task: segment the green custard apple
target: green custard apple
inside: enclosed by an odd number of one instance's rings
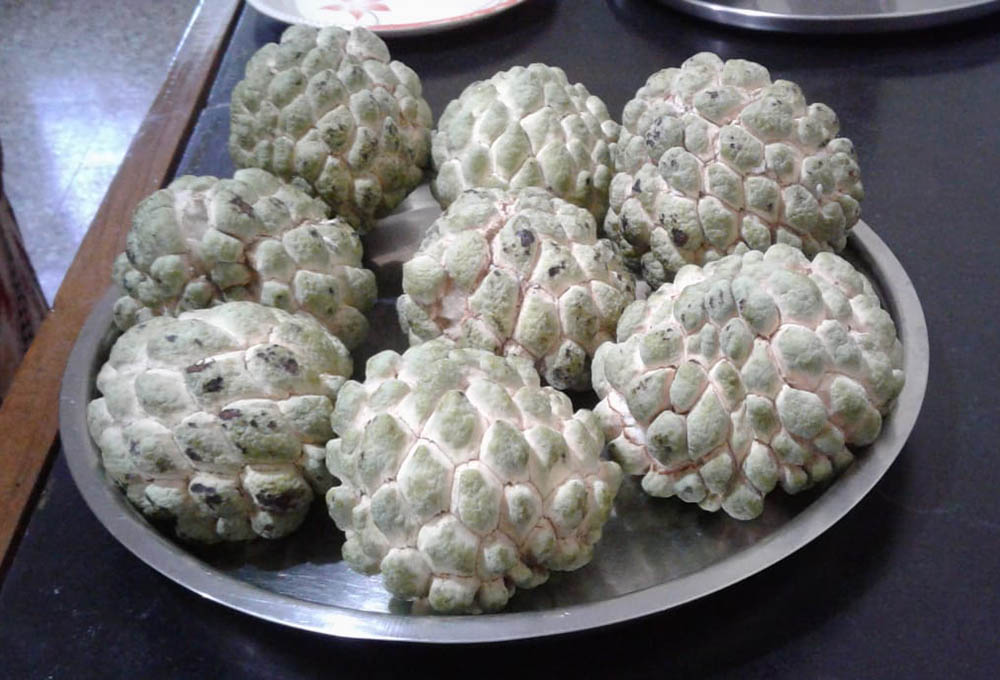
[[[315,317],[352,349],[361,343],[369,329],[365,313],[373,306],[376,295],[375,274],[361,266],[362,246],[356,231],[342,219],[328,220],[325,204],[260,169],[238,170],[232,179],[184,176],[143,200],[136,210],[123,253],[114,261],[113,278],[127,293],[115,303],[114,320],[122,330],[156,315],[178,313],[225,302],[247,300]]]
[[[320,29],[296,24],[286,29],[278,43],[267,43],[249,59],[243,80],[234,87],[231,102],[230,154],[236,167],[260,167],[304,188],[325,200],[336,214],[364,232],[372,227],[377,218],[387,214],[421,182],[424,168],[429,164],[431,111],[423,97],[420,79],[407,65],[391,59],[387,46],[377,35],[362,27],[347,31],[334,25]]]
[[[171,317],[155,317],[133,326],[116,341],[95,382],[101,395],[88,405],[88,429],[99,448],[105,473],[146,517],[172,522],[177,535],[185,540],[208,543],[286,536],[300,525],[316,493],[322,496],[334,481],[326,469],[324,447],[333,434],[329,422],[337,394],[352,371],[352,361],[344,345],[313,319],[250,302],[232,302]]]
[[[573,411],[568,396],[550,387],[541,387],[539,377],[528,360],[499,357],[483,350],[456,347],[442,338],[410,349],[402,355],[387,350],[368,360],[365,383],[347,382],[341,390],[332,417],[333,429],[341,436],[327,444],[327,467],[342,483],[326,492],[330,514],[347,536],[342,555],[350,567],[366,573],[381,573],[385,588],[395,597],[443,613],[495,611],[504,607],[517,588],[532,588],[546,581],[551,570],[574,570],[590,561],[622,479],[618,464],[600,459],[604,438],[591,411]]]
[[[846,244],[846,233],[859,220],[863,189],[855,150],[849,139],[838,137],[839,121],[833,110],[822,103],[807,104],[799,85],[785,80],[772,81],[766,68],[753,62],[736,59],[724,62],[714,54],[700,53],[685,61],[680,68],[666,68],[652,75],[624,109],[621,135],[616,150],[616,174],[610,186],[610,208],[603,227],[654,288],[669,279],[685,264],[703,264],[729,254],[785,243],[802,249],[809,257],[821,251],[840,251]]]
[[[579,83],[571,85],[560,68],[537,63],[526,67],[519,66],[470,85],[445,108],[432,139],[432,156],[436,174],[431,188],[443,207],[447,207],[466,189],[479,187],[505,189],[540,187],[563,199],[587,209],[598,219],[602,219],[608,207],[608,189],[613,173],[611,150],[618,137],[620,126],[610,118],[605,104]]]
[[[595,409],[609,442],[609,452],[627,474],[643,475],[642,486],[651,496],[676,497],[711,511],[721,508],[734,518],[751,519],[762,513],[765,496],[778,484],[791,494],[829,479],[854,459],[848,447],[873,443],[891,406],[903,387],[902,348],[890,315],[883,309],[869,281],[844,259],[831,253],[818,253],[811,262],[798,249],[778,243],[767,250],[728,256],[703,267],[689,265],[680,269],[675,280],[626,310],[618,324],[618,343],[604,343],[593,360],[593,383],[602,400]]]
[[[529,359],[549,384],[559,389],[588,390],[590,382],[590,358],[601,343],[614,337],[615,324],[624,307],[635,298],[634,282],[612,242],[597,237],[596,222],[589,212],[539,189],[529,188],[518,191],[470,190],[462,194],[429,229],[419,250],[403,267],[403,294],[397,301],[400,322],[412,345],[443,335],[464,345]]]

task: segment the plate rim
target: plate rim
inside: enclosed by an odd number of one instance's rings
[[[383,38],[416,36],[460,27],[492,16],[503,12],[527,1],[528,0],[500,0],[499,4],[459,15],[429,21],[403,24],[378,24],[364,27]],[[247,0],[247,3],[260,13],[273,19],[290,24],[303,24],[319,28],[330,25],[308,20],[305,16],[288,12],[273,7],[270,0]],[[344,26],[345,30],[353,28]]]
[[[915,30],[972,19],[1000,9],[1000,0],[948,0],[949,6],[899,11],[882,14],[869,13],[808,15],[731,6],[719,0],[658,0],[659,3],[677,11],[709,21],[753,30],[787,32],[816,33],[848,32],[855,33],[871,33]]]
[[[86,407],[91,391],[92,355],[110,329],[112,303],[121,294],[112,286],[91,312],[74,345],[63,376],[59,400],[60,440],[72,477],[85,502],[105,528],[130,552],[170,580],[208,599],[244,613],[287,626],[340,637],[430,643],[487,643],[565,634],[612,625],[666,611],[734,585],[788,557],[832,527],[870,492],[899,454],[917,421],[926,390],[929,370],[929,340],[924,313],[912,281],[890,249],[869,226],[860,220],[850,233],[851,248],[877,280],[903,342],[906,383],[878,439],[833,484],[790,521],[753,545],[695,572],[650,587],[608,599],[542,611],[512,612],[471,616],[412,615],[362,611],[300,600],[243,582],[207,565],[153,528],[103,475],[96,448],[87,431]]]

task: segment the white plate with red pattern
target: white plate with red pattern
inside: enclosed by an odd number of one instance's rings
[[[348,29],[363,26],[383,36],[400,36],[417,35],[457,27],[493,16],[527,0],[248,0],[249,4],[262,13],[287,23],[319,26],[338,25]]]

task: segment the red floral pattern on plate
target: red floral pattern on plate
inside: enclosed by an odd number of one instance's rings
[[[321,6],[321,10],[345,12],[349,13],[355,20],[359,21],[364,14],[370,12],[372,13],[380,11],[386,12],[392,10],[386,3],[375,0],[343,0],[343,1]]]

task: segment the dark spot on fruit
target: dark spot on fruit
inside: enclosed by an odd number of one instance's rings
[[[169,334],[164,337],[167,341],[172,343],[176,341],[177,337],[175,334]]]
[[[309,229],[309,234],[315,238],[319,238],[320,236],[319,232],[314,228]]]
[[[641,191],[641,184],[640,180],[637,179],[634,183],[632,187],[632,191],[636,193],[642,192]]]
[[[294,375],[298,374],[299,370],[299,366],[297,362],[294,358],[289,357],[285,359],[281,362],[281,365],[287,373]]]
[[[558,265],[549,268],[548,273],[549,277],[555,277],[565,268],[564,265]]]
[[[241,213],[248,216],[253,216],[253,208],[240,197],[239,196],[235,196],[228,202]]]
[[[204,384],[203,389],[204,392],[217,392],[221,390],[223,386],[223,379],[220,375],[216,377],[211,379]]]
[[[275,510],[284,512],[290,510],[300,499],[300,493],[296,490],[290,490],[279,494],[276,494],[264,492],[257,495],[255,499],[259,506],[268,510]]]
[[[219,414],[219,419],[226,421],[234,419],[240,417],[241,413],[240,409],[223,409]]]
[[[523,229],[516,232],[522,246],[527,248],[534,242],[535,236],[531,230]]]
[[[277,429],[277,424],[274,420],[270,420],[267,425],[268,429],[272,430],[272,431]]]
[[[191,460],[195,462],[202,462],[203,460],[201,456],[191,447],[187,447],[184,452],[187,457]]]
[[[194,344],[198,346],[198,347],[202,347],[203,346],[203,342],[200,339],[196,338],[194,340]]]
[[[258,423],[255,418],[251,418],[250,422],[250,426],[254,428],[258,428]]]
[[[671,239],[675,245],[679,247],[683,247],[687,242],[689,237],[683,230],[676,228],[672,228],[670,233],[671,235]]]
[[[724,293],[720,290],[716,290],[707,298],[707,305],[710,311],[716,311],[722,307],[724,300]]]
[[[661,126],[662,128],[662,118],[653,124],[647,132],[644,140],[648,148],[653,149],[660,140],[662,133]]]
[[[215,488],[205,486],[199,483],[195,483],[190,486],[190,491],[195,494],[200,494],[204,496],[203,500],[209,507],[214,508],[222,504],[224,498],[219,494],[218,494]]]
[[[190,365],[185,368],[185,372],[189,374],[198,373],[202,372],[211,366],[215,362],[211,360],[204,360],[206,361],[201,361],[194,364]]]

